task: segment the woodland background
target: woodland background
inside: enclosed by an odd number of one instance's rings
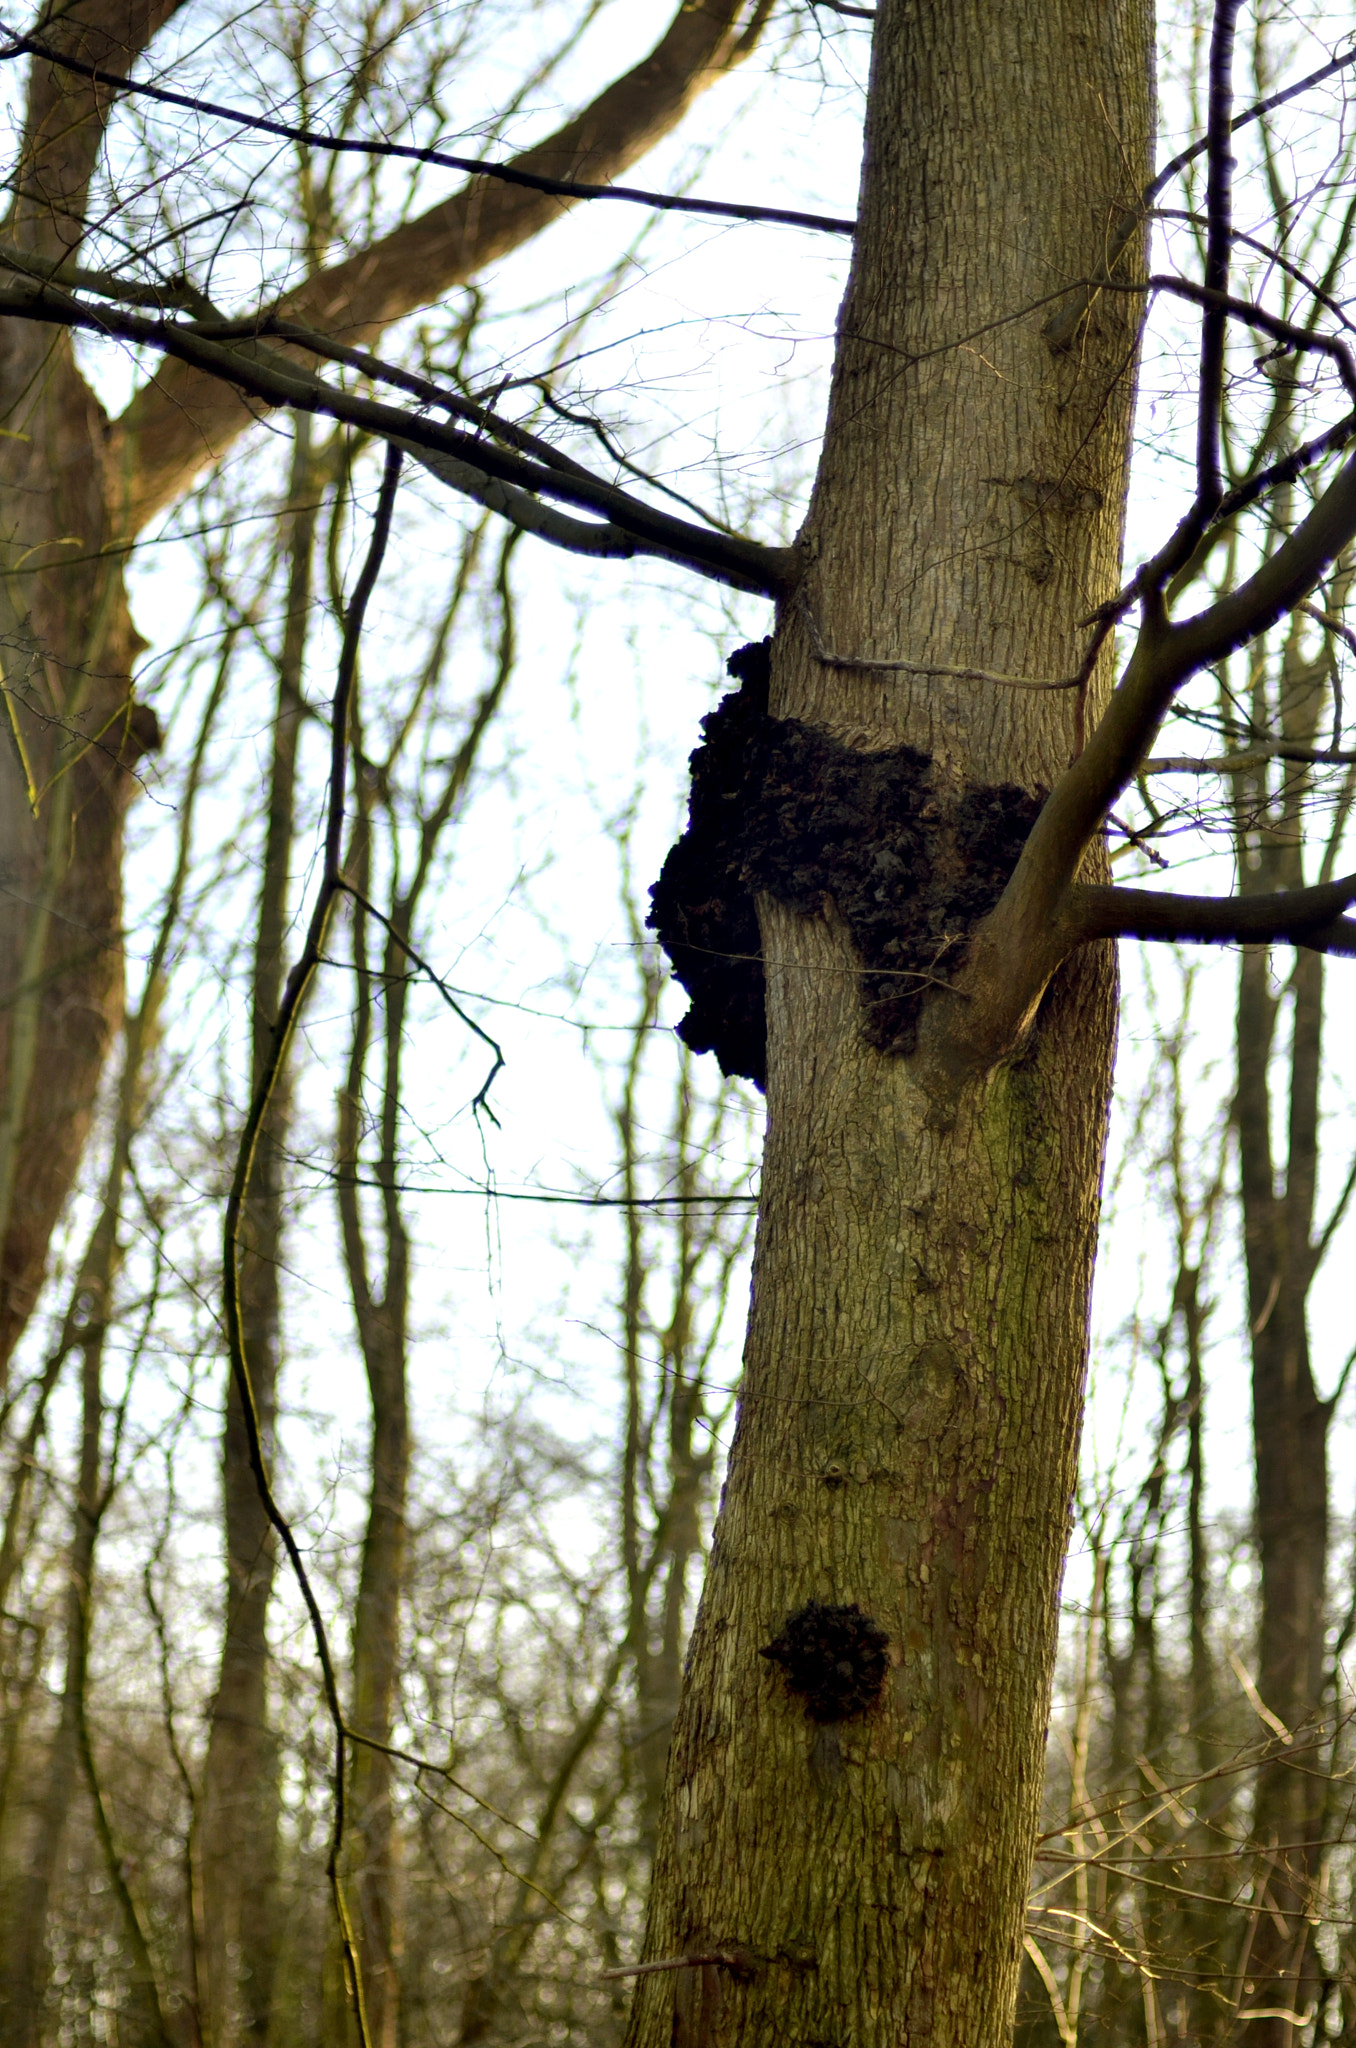
[[[686,756],[734,646],[767,630],[766,606],[640,569],[535,554],[422,478],[407,477],[362,652],[349,859],[378,915],[352,905],[334,928],[248,1218],[250,1312],[275,1333],[278,1485],[329,1631],[340,1697],[402,1756],[355,1752],[339,1872],[387,1989],[384,2043],[607,2044],[621,2032],[638,1937],[667,1736],[738,1377],[761,1107],[673,1038],[681,1004],[644,925],[647,888],[683,815]],[[42,2042],[348,2042],[332,1910],[333,1733],[297,1583],[262,1528],[250,1569],[222,1568],[220,1218],[268,999],[299,936],[317,856],[338,618],[364,549],[382,452],[321,421],[274,419],[254,431],[137,552],[138,691],[163,730],[129,824],[129,1023],[43,1297],[0,1405],[0,1981]],[[1019,2032],[1022,2042],[1235,2040],[1259,1924],[1314,1942],[1318,1986],[1294,2039],[1356,2039],[1350,1639],[1356,1634],[1348,1205],[1356,1144],[1346,1020],[1353,969],[1282,951],[1145,964],[1130,945],[1093,1380]],[[389,337],[383,352],[481,395],[517,392],[530,423],[787,541],[807,488],[846,250],[812,236],[592,207]],[[177,85],[346,131],[448,136],[486,156],[531,135],[653,31],[630,0],[502,9],[346,0],[337,6],[201,10],[156,61]],[[1117,823],[1118,872],[1290,874],[1333,857],[1356,790],[1351,767],[1302,759],[1342,725],[1354,670],[1345,567],[1313,616],[1242,672],[1198,685],[1172,733],[1184,761],[1277,715],[1298,755],[1212,779],[1166,767]],[[298,272],[428,201],[437,173],[315,154],[130,103],[119,111],[106,192],[109,235],[168,236],[216,280]],[[869,22],[852,10],[783,5],[750,62],[645,162],[647,184],[851,212]],[[1285,246],[1342,309],[1356,139],[1345,74],[1241,143],[1240,223]],[[1302,1417],[1258,1440],[1312,1462],[1302,1531],[1256,1516],[1249,1386],[1273,1325],[1309,1317]],[[1182,333],[1160,302],[1146,337],[1130,556],[1184,489]],[[1256,1597],[1261,1544],[1288,1544],[1318,1583],[1320,1659],[1290,1703],[1269,1694]],[[1239,97],[1261,96],[1343,46],[1344,19],[1259,4]],[[1164,10],[1161,160],[1198,129],[1202,19],[1186,4]],[[1284,435],[1294,362],[1241,362],[1231,402]],[[113,408],[134,382],[131,352],[82,338],[79,359]],[[1303,297],[1284,267],[1243,251],[1256,291]],[[1266,1800],[1287,1817],[1267,1858],[1245,1853]],[[1192,236],[1190,173],[1157,227]]]

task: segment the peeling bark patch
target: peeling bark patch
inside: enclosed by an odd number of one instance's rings
[[[931,758],[907,745],[877,752],[848,747],[801,721],[772,719],[768,711],[770,639],[738,649],[726,666],[740,686],[702,720],[703,741],[692,755],[688,828],[670,852],[653,890],[649,926],[656,931],[691,1002],[678,1034],[696,1052],[714,1051],[725,1075],[740,1074],[766,1085],[765,985],[755,898],[765,892],[805,917],[820,914],[830,898],[848,926],[862,962],[863,1028],[869,1043],[889,1055],[913,1050],[919,1010],[929,988],[946,979],[972,926],[995,905],[1043,800],[1013,785],[975,787],[945,795],[933,790]]]
[[[887,1632],[855,1604],[826,1605],[812,1600],[787,1619],[780,1634],[758,1654],[783,1669],[789,1691],[803,1698],[808,1718],[822,1724],[842,1721],[865,1711],[879,1699],[889,1668]]]

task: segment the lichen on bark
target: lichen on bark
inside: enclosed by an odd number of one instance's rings
[[[969,931],[997,902],[1039,810],[1041,798],[1013,784],[939,788],[929,756],[908,745],[869,751],[844,744],[801,720],[772,718],[768,710],[771,641],[738,648],[726,666],[740,686],[702,720],[703,740],[692,755],[688,828],[671,850],[653,890],[650,918],[691,1004],[677,1032],[692,1051],[715,1051],[723,1072],[766,1083],[765,983],[755,899],[763,892],[806,917],[820,913],[830,899],[848,927],[862,963],[860,982],[864,1037],[877,1051],[904,1056],[913,1050],[921,1001],[956,966]]]

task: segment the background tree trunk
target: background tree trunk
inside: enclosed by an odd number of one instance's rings
[[[212,1705],[202,1799],[201,1858],[205,1923],[207,1997],[215,2048],[266,2039],[278,1947],[277,1844],[280,1793],[279,1762],[269,1714],[268,1612],[276,1573],[276,1543],[250,1466],[244,1415],[233,1377],[228,1384],[222,1455],[226,1584],[220,1670]],[[286,530],[289,569],[272,738],[267,815],[250,996],[252,1083],[256,1087],[268,1056],[281,992],[289,919],[298,741],[303,706],[302,683],[312,598],[312,568],[324,468],[312,454],[310,420],[297,418]],[[242,1329],[261,1425],[270,1441],[276,1416],[280,1347],[280,1277],[284,1237],[283,1176],[292,1109],[286,1073],[274,1090],[245,1206],[240,1273]]]
[[[128,771],[158,736],[154,717],[131,704],[129,678],[138,643],[127,611],[118,556],[103,553],[110,538],[107,421],[76,366],[70,341],[19,321],[4,321],[0,337],[0,629],[5,732],[0,743],[0,1198],[0,1383],[41,1284],[49,1239],[70,1188],[89,1128],[101,1065],[122,1013],[120,862],[124,812],[135,785]],[[109,94],[51,66],[34,64],[15,199],[0,234],[22,252],[58,261],[79,248],[88,189],[103,143]],[[45,24],[54,46],[117,71],[128,70],[173,5],[86,1]]]
[[[1296,951],[1289,985],[1290,1047],[1278,1075],[1275,1039],[1285,1000],[1273,990],[1271,949],[1248,948],[1240,959],[1236,1021],[1237,1087],[1235,1103],[1252,1371],[1257,1547],[1260,1587],[1256,1685],[1263,1705],[1295,1734],[1310,1728],[1323,1709],[1326,1657],[1328,1539],[1328,1428],[1332,1407],[1315,1386],[1308,1331],[1308,1298],[1321,1255],[1314,1248],[1325,964],[1319,953]],[[1256,1921],[1247,1931],[1244,2008],[1300,2013],[1317,2000],[1319,1970],[1309,1923],[1321,1861],[1325,1792],[1321,1758],[1308,1749],[1296,1763],[1281,1753],[1258,1769],[1253,1819],[1258,1855]],[[1287,770],[1280,800],[1268,817],[1265,776],[1239,791],[1238,864],[1242,891],[1304,885],[1303,826],[1310,777]],[[1282,660],[1279,688],[1280,729],[1296,744],[1313,746],[1327,693],[1328,653],[1315,666],[1303,660],[1295,630]],[[1289,2048],[1301,2029],[1277,2015],[1250,2024],[1256,2048]],[[1254,684],[1265,704],[1265,673],[1259,662]],[[1274,1157],[1273,1133],[1284,1132],[1283,1159]],[[1273,1088],[1282,1073],[1280,1117]]]
[[[640,1978],[629,2039],[633,2048],[832,2041],[996,2044],[1009,2039],[1041,1776],[1058,1592],[1075,1466],[1114,1015],[1112,958],[1089,950],[1056,978],[1024,1049],[947,1096],[920,1059],[886,1059],[865,1046],[854,947],[834,912],[809,920],[766,900],[760,908],[768,982],[769,1131],[741,1412],[675,1739],[646,1948],[651,1959],[721,1952],[735,1961]],[[1070,354],[1051,356],[1034,307],[1059,284],[1094,275],[1112,225],[1147,173],[1152,21],[1144,5],[952,3],[923,11],[885,0],[877,15],[857,255],[845,303],[820,476],[806,530],[804,594],[828,646],[856,656],[1058,678],[1077,668],[1080,617],[1116,587],[1138,311],[1126,295],[1104,295]],[[965,784],[1048,787],[1075,747],[1070,699],[933,676],[848,673],[812,659],[801,608],[791,606],[774,645],[772,707],[867,748],[907,743],[929,754],[939,808]],[[808,1599],[859,1604],[888,1632],[892,1670],[879,1703],[862,1719],[816,1728],[759,1651]],[[948,1012],[923,1019],[944,1058]]]
[[[0,747],[0,990],[11,998],[0,1010],[0,1377],[39,1294],[51,1236],[73,1182],[90,1124],[103,1061],[121,1017],[122,825],[138,754],[159,742],[155,718],[131,702],[131,673],[139,643],[128,612],[119,544],[144,529],[250,426],[256,415],[230,387],[165,364],[111,424],[78,370],[69,339],[30,322],[0,322],[0,389],[7,432],[0,440],[0,650],[10,730]],[[462,191],[307,281],[287,302],[290,311],[346,341],[372,343],[388,324],[443,295],[553,223],[569,202],[476,179]],[[769,0],[686,0],[648,57],[516,162],[555,175],[613,180],[670,132],[695,99],[758,43]],[[103,144],[111,94],[52,66],[33,64],[19,193],[2,232],[20,251],[51,260],[75,255],[82,240],[88,192]],[[175,9],[175,0],[87,0],[39,24],[53,45],[123,75]]]
[[[369,1390],[371,1421],[369,1497],[352,1639],[352,1727],[380,1743],[391,1739],[398,1689],[401,1612],[406,1572],[406,1504],[411,1450],[407,1378],[407,1331],[410,1247],[398,1192],[401,1074],[409,983],[409,961],[391,937],[381,950],[383,1028],[377,1178],[382,1182],[381,1287],[375,1292],[354,1176],[359,1172],[362,1085],[374,1009],[366,913],[354,905],[355,1017],[348,1081],[340,1105],[340,1203],[345,1260]],[[401,1945],[392,1761],[380,1751],[356,1744],[349,1771],[349,1870],[371,2048],[394,2048],[398,2037]],[[338,2048],[352,2037],[341,1971],[327,1971],[327,2041]],[[350,864],[356,883],[365,891],[370,884],[365,850]]]

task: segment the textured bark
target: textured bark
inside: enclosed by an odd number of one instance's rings
[[[402,1286],[399,1297],[401,1320],[397,1327],[394,1304],[375,1308],[364,1349],[372,1406],[371,1478],[354,1633],[353,1725],[359,1731],[390,1742],[398,1694],[401,1610],[406,1578],[406,1510],[411,1444],[409,1428],[403,1314],[407,1290]],[[372,2048],[396,2048],[400,2012],[399,1964],[402,1951],[398,1846],[392,1795],[393,1764],[381,1751],[356,1746],[350,1778],[352,1860],[356,1867],[356,1916]],[[408,1258],[402,1232],[401,1252]]]
[[[958,997],[935,993],[923,1015],[917,1056],[889,1059],[865,1044],[855,955],[831,906],[817,918],[762,902],[768,989],[768,1135],[743,1399],[674,1745],[646,1947],[648,1959],[721,1954],[733,1960],[640,1978],[630,2048],[1007,2042],[1012,2021],[1078,1431],[1114,1017],[1114,962],[1090,947],[1058,975],[1026,1037],[986,1071],[949,1089],[935,1077],[968,1068],[984,1025]],[[1093,274],[1115,218],[1146,173],[1152,20],[1139,0],[912,7],[886,0],[877,13],[857,256],[843,311],[823,458],[806,532],[804,592],[828,646],[852,655],[1056,678],[1077,668],[1079,618],[1116,586],[1137,314],[1122,294],[1098,301],[1073,353],[1051,356],[1034,303],[1066,281]],[[772,709],[865,747],[909,745],[930,756],[941,796],[966,783],[1050,786],[1075,744],[1070,700],[935,677],[845,673],[811,658],[801,605],[789,605],[774,643]],[[858,1604],[888,1632],[892,1670],[881,1700],[857,1719],[814,1727],[760,1650],[807,1600]]]
[[[726,1298],[730,1259],[723,1256],[714,1277],[707,1266],[707,1229],[690,1205],[678,1209],[666,1260],[646,1242],[640,1162],[653,1140],[637,1099],[648,1040],[657,1017],[663,978],[646,970],[622,1093],[614,1113],[619,1148],[626,1233],[620,1308],[626,1417],[622,1460],[621,1525],[628,1598],[627,1638],[635,1680],[635,1732],[630,1743],[637,1780],[637,1833],[648,1860],[653,1860],[672,1733],[679,1705],[690,1583],[703,1549],[702,1513],[715,1462],[710,1439],[697,1446],[697,1427],[707,1405],[706,1368],[710,1351],[696,1338],[699,1311],[711,1318]],[[671,1136],[674,1191],[690,1196],[698,1192],[698,1166],[707,1146],[693,1130],[692,1100],[686,1062],[679,1078]],[[646,1297],[662,1260],[672,1288],[666,1325],[656,1330]],[[661,1384],[654,1411],[646,1408],[646,1355],[657,1346]],[[647,1471],[646,1448],[655,1437],[663,1440],[663,1455]],[[654,1501],[654,1529],[646,1542],[644,1498]]]
[[[662,1550],[659,1568],[658,1635],[638,1669],[636,1762],[640,1779],[639,1826],[642,1841],[653,1856],[672,1732],[677,1717],[688,1612],[689,1587],[702,1555],[702,1510],[711,1481],[712,1458],[709,1449],[696,1450],[694,1426],[701,1402],[701,1388],[683,1383],[675,1370],[668,1429],[668,1497],[665,1504]],[[686,1362],[685,1348],[677,1344],[667,1355]]]
[[[153,717],[131,705],[129,677],[137,644],[123,596],[117,558],[100,553],[112,536],[106,496],[107,422],[75,366],[69,340],[5,321],[0,341],[0,652],[7,730],[0,739],[0,1377],[41,1285],[48,1243],[87,1136],[100,1067],[120,1016],[122,996],[120,857],[124,813],[136,785],[129,769],[157,736]],[[103,137],[107,95],[46,65],[33,67],[16,196],[0,234],[28,253],[59,258],[78,246],[87,191]],[[160,4],[77,5],[51,22],[50,36],[82,57],[124,70],[173,8]]]
[[[26,1465],[34,1461],[48,1401],[71,1354],[82,1360],[82,1430],[65,1622],[66,1668],[60,1717],[19,1868],[8,1869],[0,1900],[0,2013],[4,2014],[5,2038],[20,2044],[40,2038],[44,1987],[49,1967],[48,1914],[60,1864],[76,1771],[83,1763],[111,1889],[119,1905],[132,1962],[128,2020],[132,2035],[162,2045],[169,2031],[159,2000],[145,1934],[111,1830],[94,1766],[87,1716],[87,1670],[98,1528],[115,1475],[101,1473],[102,1360],[123,1249],[123,1204],[133,1143],[146,1105],[147,1061],[155,1044],[168,950],[177,926],[192,844],[193,817],[206,748],[223,690],[224,669],[208,702],[180,808],[178,853],[137,1010],[127,1021],[112,1140],[100,1206],[74,1280],[58,1341],[45,1366],[28,1422],[0,1549],[0,1610],[6,1606],[24,1521]],[[179,2006],[179,2035],[198,2044],[196,1997]],[[21,1725],[7,1731],[6,1780],[11,1776]],[[20,1725],[28,1704],[20,1693]],[[196,1981],[190,1953],[187,1979]]]

